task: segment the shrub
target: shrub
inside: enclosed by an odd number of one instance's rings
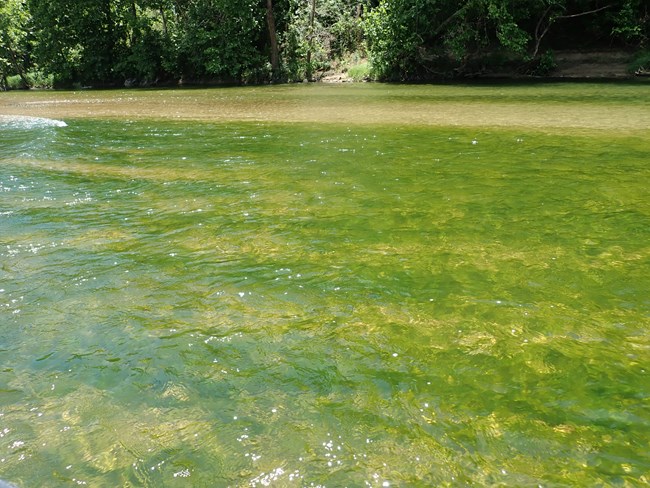
[[[370,66],[368,61],[364,61],[357,64],[350,66],[347,71],[348,75],[356,82],[366,81],[370,79]]]
[[[26,86],[22,78],[18,75],[14,75],[12,76],[8,76],[7,79],[7,89],[11,90],[15,90],[26,89],[30,87]]]
[[[650,73],[650,51],[641,51],[634,56],[632,60],[628,66],[628,72],[632,74],[645,74]]]
[[[26,85],[23,79],[19,75],[15,75],[7,77],[7,88],[10,90],[17,90],[33,88],[44,89],[48,89],[52,88],[54,83],[52,75],[47,75],[40,71],[28,72],[25,77],[28,81],[28,85]]]
[[[39,71],[28,73],[27,77],[30,81],[32,88],[46,89],[50,89],[53,87],[54,81],[53,75],[44,73]]]

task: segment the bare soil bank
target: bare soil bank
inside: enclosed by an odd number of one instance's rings
[[[558,66],[548,74],[547,79],[561,79],[608,80],[633,79],[639,76],[627,71],[634,54],[620,50],[599,50],[589,51],[568,50],[555,52],[555,61]],[[344,71],[333,70],[321,74],[322,76],[317,80],[326,83],[343,83],[355,81]],[[489,72],[477,77],[508,79],[515,79],[528,78],[520,73],[504,71],[506,72]],[[647,77],[650,73],[643,73]]]
[[[615,79],[628,78],[634,76],[627,71],[631,56],[630,53],[622,51],[561,51],[556,53],[555,57],[557,64],[557,68],[549,75],[560,78],[582,78]]]

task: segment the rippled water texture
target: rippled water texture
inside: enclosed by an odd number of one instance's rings
[[[302,120],[268,108],[247,120],[263,89],[132,92],[134,96],[164,101],[195,96],[205,112],[183,112],[180,121],[151,105],[122,118],[102,112],[101,102],[93,117],[29,110],[29,102],[124,98],[124,92],[1,94],[0,141],[0,477],[19,486],[330,486],[640,486],[650,482],[649,200],[648,88],[583,85],[584,100],[574,86],[528,87],[380,87],[269,87],[269,94],[284,93],[285,104],[327,114],[342,106],[341,122]],[[418,92],[417,114],[434,114],[454,96],[477,112],[476,124],[410,119],[398,96]],[[501,120],[502,101],[492,113],[479,91],[510,100],[518,123],[491,128],[485,120]],[[204,116],[223,94],[240,116]],[[546,125],[532,123],[535,104],[556,110]],[[632,122],[616,127],[627,106]],[[9,116],[20,109],[40,119]],[[241,98],[243,112],[237,112],[234,95]],[[574,102],[577,112],[562,119]],[[599,113],[599,123],[582,115]]]

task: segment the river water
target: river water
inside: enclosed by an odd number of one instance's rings
[[[599,115],[637,113],[637,125],[603,128],[588,117],[562,116],[563,100],[528,99],[514,88],[485,88],[505,95],[508,105],[484,106],[473,88],[439,88],[461,105],[436,98],[436,87],[418,87],[417,118],[394,101],[400,87],[354,88],[364,96],[351,101],[349,88],[268,88],[286,94],[276,105],[258,110],[260,89],[131,92],[148,99],[194,97],[196,111],[159,112],[150,104],[121,117],[109,107],[123,92],[7,94],[12,113],[35,106],[95,103],[97,112],[64,117],[0,115],[0,477],[19,486],[282,486],[637,486],[650,482],[650,320],[650,211],[647,125],[648,105],[636,103],[630,87],[624,101],[611,86],[578,110]],[[209,117],[201,112],[226,92],[232,111]],[[556,103],[556,117],[528,124],[531,103],[543,110]],[[509,105],[518,124],[498,123]],[[446,122],[435,119],[438,108],[451,111]],[[551,86],[550,99],[562,91]]]

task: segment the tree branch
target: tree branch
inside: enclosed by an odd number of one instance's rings
[[[575,14],[558,16],[557,18],[565,19],[566,18],[573,18],[591,14],[610,8],[612,6],[611,4],[600,8]]]
[[[465,3],[462,7],[455,12],[445,20],[439,24],[433,33],[431,37],[435,37],[441,33],[446,26],[462,13],[471,2],[471,0]]]
[[[548,6],[548,7],[540,17],[536,25],[535,30],[535,47],[533,53],[533,59],[537,56],[542,39],[548,31],[552,23],[549,18],[549,22],[540,34],[540,30],[542,26],[543,21],[551,10],[552,6]]]
[[[547,33],[555,20],[562,19],[575,18],[596,13],[611,7],[611,4],[593,10],[567,15],[558,15],[558,16],[549,18],[548,23],[540,34],[540,30],[543,24],[543,21],[551,10],[552,6],[549,6],[542,15],[537,23],[535,30],[535,45],[533,53],[533,58],[535,58],[538,54],[542,39]]]

